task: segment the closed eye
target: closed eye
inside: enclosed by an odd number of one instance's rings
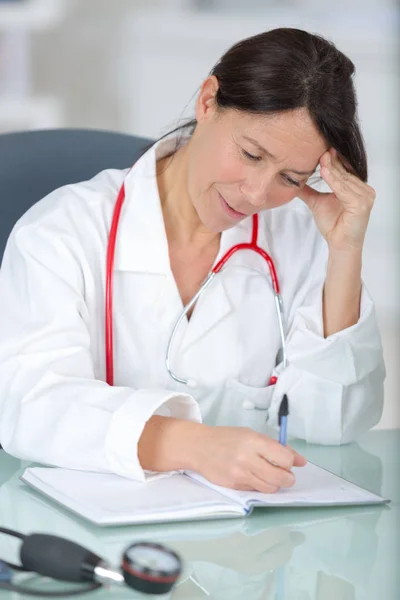
[[[243,149],[242,148],[242,152],[245,157],[246,158],[254,162],[258,162],[263,159],[262,158],[261,156],[252,155],[252,154]],[[288,185],[299,187],[301,185],[299,181],[294,180],[288,176],[284,174],[282,176],[285,181],[286,181]]]
[[[292,179],[286,175],[282,175],[282,177],[286,180],[289,185],[294,185],[292,186],[300,187],[300,182]]]
[[[243,154],[246,158],[255,162],[261,161],[262,157],[253,155],[246,151],[247,150],[242,149]]]

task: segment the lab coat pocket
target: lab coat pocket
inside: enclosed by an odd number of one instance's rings
[[[267,424],[269,417],[269,410],[275,385],[270,385],[262,387],[256,387],[244,384],[236,379],[229,379],[226,385],[228,398],[232,408],[232,413],[234,413],[236,422],[229,424],[240,426],[249,427],[257,431],[264,433],[266,432]]]

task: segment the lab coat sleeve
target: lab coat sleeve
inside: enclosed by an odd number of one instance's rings
[[[146,421],[156,412],[178,418],[201,421],[200,411],[196,402],[191,396],[162,389],[135,389],[119,386],[112,387],[95,377],[83,290],[84,256],[79,256],[79,245],[68,244],[68,234],[63,231],[58,237],[55,231],[51,239],[48,228],[30,224],[17,226],[8,240],[0,275],[0,441],[6,451],[20,458],[67,468],[116,473],[142,482],[147,478],[137,457],[137,445]]]
[[[290,414],[288,420],[288,435],[314,443],[327,444],[339,444],[352,441],[379,422],[383,407],[383,386],[385,375],[382,346],[373,303],[364,283],[362,287],[359,320],[355,325],[324,338],[323,329],[323,291],[328,253],[325,241],[321,238],[313,246],[313,257],[309,259],[308,278],[292,301],[293,310],[289,322],[287,341],[288,367],[284,370],[281,362],[276,368],[278,379],[271,402],[270,413],[270,425],[277,427],[277,416],[280,402],[284,393],[288,396]]]

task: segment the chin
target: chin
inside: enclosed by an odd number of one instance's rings
[[[235,226],[239,222],[233,222],[230,220],[223,220],[220,218],[211,218],[205,219],[201,219],[204,226],[207,230],[213,233],[220,233],[229,229]]]
[[[217,201],[212,200],[212,202],[199,203],[198,206],[194,205],[198,217],[206,230],[212,233],[220,233],[232,228],[246,218],[245,214],[242,219],[233,220],[229,215],[226,216],[223,211],[218,208],[219,199],[217,194]]]

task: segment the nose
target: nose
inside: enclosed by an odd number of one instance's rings
[[[256,208],[261,208],[266,203],[268,195],[268,189],[271,183],[272,175],[265,172],[254,171],[247,176],[245,182],[241,185],[240,190],[247,202]]]

